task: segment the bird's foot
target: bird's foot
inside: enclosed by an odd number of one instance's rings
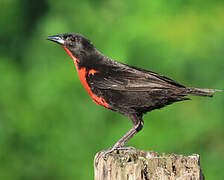
[[[102,153],[100,157],[103,157],[104,160],[108,160],[107,159],[106,155],[113,152],[113,151],[118,150],[135,150],[137,149],[131,146],[124,146],[122,147],[112,147],[102,151]]]
[[[116,150],[135,150],[137,149],[131,146],[124,146],[122,147],[112,147],[105,150],[103,150],[99,152],[97,157],[95,159],[96,166],[98,164],[99,160],[101,157],[106,161],[107,159],[107,154],[111,153]]]
[[[125,146],[121,147],[115,148],[115,150],[136,150],[136,148],[131,146]]]

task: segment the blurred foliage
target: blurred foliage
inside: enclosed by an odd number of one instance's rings
[[[131,127],[131,122],[117,113],[109,111],[93,104],[82,86],[81,86],[70,57],[57,45],[44,40],[45,36],[68,32],[76,32],[81,33],[88,37],[100,51],[106,55],[119,61],[161,73],[191,87],[211,88],[224,89],[224,47],[224,2],[220,0],[191,0],[187,1],[179,0],[166,1],[162,0],[147,1],[109,0],[82,1],[24,0],[0,0],[1,7],[0,18],[1,26],[0,33],[1,37],[0,54],[0,148],[0,179],[8,180],[71,179],[93,179],[93,156],[98,151],[110,147]],[[213,99],[196,97],[192,97],[193,101],[177,103],[160,110],[154,111],[144,117],[145,125],[142,131],[127,144],[141,149],[170,153],[190,154],[197,153],[201,155],[201,165],[206,179],[224,179],[223,165],[224,159],[224,98],[223,93],[218,93]]]

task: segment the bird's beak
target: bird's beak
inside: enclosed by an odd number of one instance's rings
[[[49,40],[57,43],[61,45],[65,45],[65,41],[62,39],[63,38],[58,35],[54,35],[56,36],[49,36],[45,39],[48,40]]]

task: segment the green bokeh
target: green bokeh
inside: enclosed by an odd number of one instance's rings
[[[93,162],[94,154],[100,150],[110,147],[131,127],[131,122],[119,114],[95,105],[81,85],[71,59],[60,46],[44,40],[46,36],[67,32],[76,32],[81,33],[88,37],[100,51],[116,60],[164,74],[190,87],[194,87],[224,89],[224,1],[213,1],[205,0],[191,1],[175,0],[171,1],[159,0],[149,1],[107,0],[87,1],[75,0],[62,1],[44,0],[1,0],[0,20],[1,24],[0,33],[1,37],[0,54],[0,180],[30,180],[93,179]],[[201,165],[206,179],[224,179],[224,93],[218,93],[213,99],[197,97],[192,97],[193,101],[177,103],[160,110],[153,111],[144,116],[145,124],[143,130],[127,144],[139,149],[152,150],[159,152],[173,153],[189,155],[195,153],[201,154]]]

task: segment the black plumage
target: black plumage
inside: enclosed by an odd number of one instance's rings
[[[188,88],[169,78],[160,74],[150,71],[124,64],[118,62],[105,56],[97,50],[87,38],[79,34],[72,33],[70,34],[64,34],[48,37],[48,39],[61,44],[74,60],[81,80],[85,88],[86,88],[90,95],[96,103],[104,106],[112,110],[120,113],[131,119],[133,126],[113,147],[112,149],[123,147],[128,140],[139,131],[142,129],[143,125],[142,115],[155,109],[158,109],[175,102],[182,101],[191,99],[186,95],[194,95],[212,97],[217,90],[210,89]]]

